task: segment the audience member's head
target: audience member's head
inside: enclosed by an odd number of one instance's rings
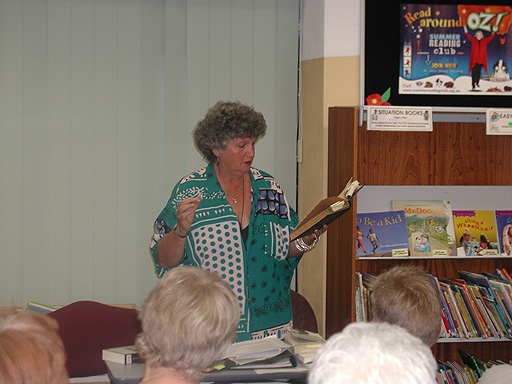
[[[401,326],[424,341],[431,348],[437,341],[441,332],[442,316],[442,308],[439,293],[431,278],[421,268],[414,266],[396,266],[377,276],[375,280],[371,285],[371,292],[370,296],[372,312],[372,321],[385,322]]]
[[[167,382],[198,382],[202,376],[202,370],[221,358],[235,339],[240,316],[240,306],[230,286],[217,274],[194,267],[180,266],[167,272],[142,305],[139,315],[142,323],[142,332],[137,339],[136,344],[139,353],[146,363],[144,378],[148,383]]]
[[[478,381],[478,384],[508,384],[512,383],[512,366],[509,364],[502,364],[500,365],[496,365],[491,367],[484,371],[481,377]]]
[[[386,323],[359,322],[349,324],[343,331],[330,337],[327,342],[318,352],[308,377],[308,384],[434,384],[437,365],[430,349],[418,338],[412,335],[401,327]]]
[[[66,355],[62,341],[57,332],[59,326],[55,320],[42,314],[28,312],[5,316],[0,319],[0,383],[5,384],[68,384],[69,378],[65,367]]]

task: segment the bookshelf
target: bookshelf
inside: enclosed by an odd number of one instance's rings
[[[435,112],[433,132],[411,132],[367,131],[365,121],[359,128],[359,107],[330,107],[329,112],[329,137],[328,196],[337,195],[351,176],[368,186],[469,186],[512,186],[512,136],[486,136],[485,117],[460,112],[456,113]],[[458,269],[479,272],[492,272],[496,266],[512,270],[512,258],[501,257],[441,258],[404,258],[396,259],[368,258],[355,259],[355,234],[357,203],[357,196],[353,202],[352,210],[330,225],[327,235],[326,284],[326,337],[338,332],[355,319],[355,271],[366,272],[376,275],[395,265],[408,264],[420,265],[427,271],[439,277],[456,277]],[[469,341],[455,339],[438,343],[433,350],[437,360],[459,360],[456,348],[462,348],[484,360],[493,359],[512,360],[512,342],[500,340],[486,341],[479,339]]]

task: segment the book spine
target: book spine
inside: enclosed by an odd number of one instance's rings
[[[431,278],[438,291],[441,300],[443,321],[446,321],[445,327],[447,328],[448,333],[447,338],[456,338],[456,328],[451,318],[449,311],[448,305],[445,298],[440,286],[438,278],[436,276],[430,275]]]
[[[485,325],[481,316],[478,309],[472,299],[468,291],[466,286],[461,286],[461,294],[464,301],[475,326],[477,330],[479,336],[483,338],[488,338],[487,330],[485,329]]]
[[[456,332],[456,336],[460,338],[464,338],[464,333],[460,324],[456,316],[455,311],[451,302],[448,292],[444,291],[443,290],[443,294],[447,303],[447,306],[449,310],[450,316],[454,325]]]
[[[469,337],[477,337],[479,334],[473,321],[470,315],[467,307],[461,296],[460,292],[456,291],[454,293],[459,308],[463,318],[467,326],[469,333]]]
[[[486,330],[489,337],[499,337],[497,330],[495,328],[493,323],[488,314],[487,310],[482,302],[483,300],[479,293],[478,288],[471,286],[467,286],[468,290],[478,309],[478,313],[481,315],[484,326],[485,325],[484,329]]]
[[[499,337],[502,337],[506,335],[506,331],[503,323],[499,316],[499,315],[496,309],[494,301],[488,298],[483,297],[483,302],[489,312],[489,315],[494,323],[495,327],[498,331],[499,335]]]
[[[508,272],[505,268],[502,268],[501,270],[505,277],[505,279],[510,280],[508,281],[512,281],[512,278]]]
[[[491,298],[502,321],[507,335],[512,336],[512,327],[510,323],[508,321],[498,298],[495,293],[495,291],[491,288],[487,288],[490,293]]]
[[[459,325],[462,330],[462,336],[460,337],[471,338],[472,335],[468,325],[465,320],[457,301],[457,299],[453,290],[450,285],[449,287],[448,285],[448,293],[450,297],[451,303],[454,309],[455,315],[456,316],[459,323]]]
[[[508,323],[511,324],[512,324],[512,319],[510,309],[510,307],[507,301],[506,293],[503,292],[499,293],[497,291],[497,296],[503,309],[504,309],[504,313],[507,318]]]

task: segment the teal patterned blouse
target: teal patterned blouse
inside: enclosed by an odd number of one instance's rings
[[[213,163],[185,177],[176,185],[166,206],[155,221],[155,232],[151,246],[157,277],[162,277],[169,269],[163,268],[159,265],[157,255],[157,244],[160,239],[170,232],[177,222],[176,208],[184,198],[202,196],[190,232],[187,237],[184,254],[180,264],[191,265],[219,273],[232,287],[238,299],[241,309],[241,319],[238,329],[238,341],[250,339],[252,332],[265,330],[288,323],[292,317],[290,290],[291,278],[301,258],[288,258],[290,242],[289,235],[298,223],[298,218],[295,212],[289,205],[284,193],[273,177],[262,171],[251,167],[251,215],[246,243],[242,238],[241,229],[235,213],[228,202],[214,171]]]

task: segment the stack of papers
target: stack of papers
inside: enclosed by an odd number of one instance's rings
[[[290,345],[275,337],[269,337],[264,339],[250,340],[232,344],[232,345],[226,354],[224,358],[228,359],[238,366],[256,362],[260,362],[277,356],[290,348]],[[275,364],[278,359],[272,363]]]
[[[288,335],[285,336],[285,342],[290,345],[291,350],[296,357],[304,364],[308,364],[313,362],[317,352],[327,341],[319,334],[307,331],[288,328]]]

